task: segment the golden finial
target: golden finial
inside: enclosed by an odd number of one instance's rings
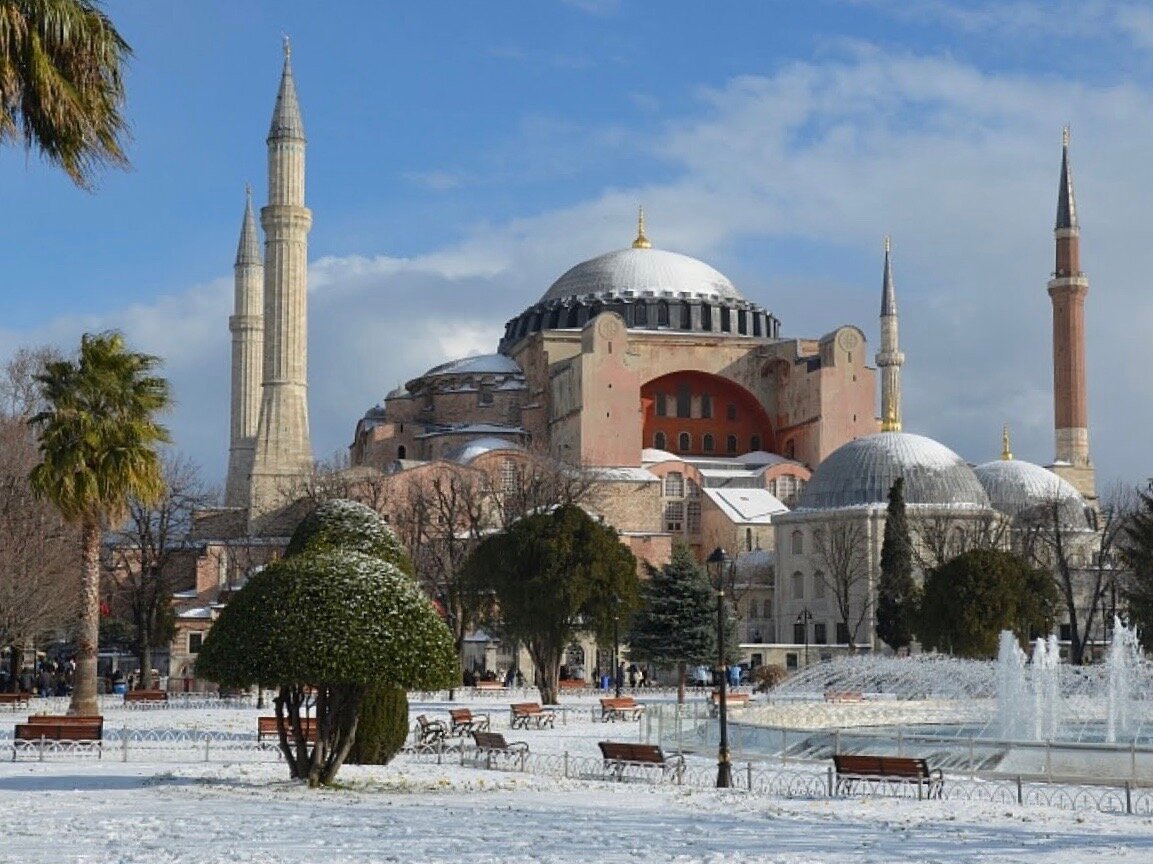
[[[1070,126],[1067,124],[1063,126],[1062,133],[1062,139],[1063,147],[1068,147],[1070,142]]]
[[[901,422],[897,417],[894,408],[890,405],[883,420],[881,430],[883,432],[901,432]]]
[[[1013,459],[1013,455],[1010,449],[1010,438],[1008,425],[1006,423],[1003,427],[1003,448],[1000,459],[1007,461]]]
[[[286,34],[282,34],[284,58],[287,62],[291,56],[291,48],[290,37]]]
[[[889,235],[885,235],[884,240],[884,250],[886,254],[891,253],[891,239]]]
[[[637,236],[632,244],[632,248],[645,249],[651,248],[651,243],[648,239],[645,233],[645,222],[643,206],[639,206]]]

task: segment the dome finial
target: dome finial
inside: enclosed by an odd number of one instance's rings
[[[1068,147],[1070,143],[1070,126],[1067,124],[1063,126],[1062,133],[1062,141],[1063,147]]]
[[[893,407],[890,405],[889,409],[883,420],[881,430],[883,432],[900,432],[902,429],[902,425]]]
[[[290,37],[285,33],[282,34],[283,46],[283,53],[286,61],[290,60],[291,56],[291,46]]]
[[[891,253],[891,239],[890,235],[886,234],[884,238],[884,253]]]
[[[651,243],[645,233],[645,219],[643,206],[640,206],[638,211],[637,232],[636,238],[632,244],[632,248],[643,249],[651,248]]]
[[[1013,459],[1013,455],[1010,449],[1010,436],[1008,424],[1003,425],[1003,447],[1001,455],[1001,460],[1008,461]]]

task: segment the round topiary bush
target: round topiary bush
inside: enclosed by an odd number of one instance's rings
[[[356,764],[387,764],[403,747],[409,732],[408,721],[409,709],[406,691],[402,688],[388,683],[376,682],[368,687],[363,696],[354,744],[346,761]]]
[[[393,531],[378,513],[366,505],[346,499],[332,499],[319,504],[297,527],[285,551],[285,558],[308,552],[339,551],[353,551],[390,562],[407,575],[413,575],[413,567],[409,555]]]

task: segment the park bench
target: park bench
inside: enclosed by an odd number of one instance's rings
[[[598,742],[604,761],[604,767],[618,781],[623,780],[626,769],[633,765],[644,768],[657,767],[661,768],[661,780],[672,777],[679,783],[684,773],[685,763],[683,755],[666,756],[658,745],[649,744],[604,741]]]
[[[277,720],[276,716],[260,716],[258,720],[258,742],[263,741],[265,737],[273,737],[279,739]],[[306,741],[315,743],[317,734],[316,719],[311,717],[304,717],[300,721]],[[291,739],[291,727],[289,723],[289,734]]]
[[[600,698],[601,714],[601,721],[606,722],[621,720],[639,720],[645,710],[645,706],[637,703],[634,697]]]
[[[42,748],[50,742],[72,742],[91,745],[97,750],[98,757],[103,728],[103,717],[98,715],[80,716],[33,715],[24,723],[16,724],[13,737],[15,741],[41,744]],[[13,748],[13,761],[17,757],[18,750]]]
[[[824,701],[834,703],[842,703],[859,702],[864,701],[864,694],[860,691],[837,691],[829,690],[824,692]]]
[[[429,746],[443,742],[447,739],[449,732],[443,721],[429,718],[425,715],[418,715],[416,719],[417,725],[415,731],[418,746]]]
[[[555,711],[551,709],[545,709],[538,703],[515,703],[510,706],[510,728],[528,729],[531,724],[536,729],[553,728],[555,724]]]
[[[161,705],[168,702],[168,693],[163,690],[156,689],[142,690],[130,690],[125,692],[123,700],[126,705],[138,703],[141,704],[157,704]]]
[[[587,682],[582,679],[560,679],[558,682],[558,689],[561,691],[570,690],[578,690],[585,689],[589,686]]]
[[[478,695],[482,695],[507,692],[507,689],[501,681],[477,681],[473,687],[473,689]]]
[[[492,768],[494,763],[514,764],[523,771],[529,750],[526,741],[507,742],[501,733],[477,730],[472,732],[473,739],[479,756],[484,759],[486,768]]]
[[[14,710],[19,707],[28,707],[30,700],[30,694],[23,692],[2,692],[0,695],[0,705],[9,706]]]
[[[837,794],[850,793],[864,783],[874,788],[892,782],[916,782],[918,789],[918,797],[940,798],[943,790],[943,775],[940,769],[930,769],[924,759],[920,758],[891,756],[835,754],[833,758],[836,772],[836,783],[835,790]]]
[[[752,699],[752,695],[748,693],[740,693],[726,692],[726,708],[730,709],[747,707]],[[715,717],[719,712],[719,702],[720,700],[719,691],[711,692],[710,715]]]
[[[450,726],[449,735],[454,737],[477,731],[487,731],[490,727],[489,714],[481,713],[474,714],[469,708],[450,709]]]

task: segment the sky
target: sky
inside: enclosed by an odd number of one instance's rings
[[[510,0],[500,3],[358,2],[109,0],[104,7],[135,52],[126,75],[132,170],[105,172],[91,194],[19,147],[0,150],[0,246],[7,285],[0,307],[0,359],[21,347],[51,344],[73,352],[84,332],[121,329],[132,348],[162,356],[178,403],[168,419],[177,449],[200,465],[207,481],[222,482],[227,459],[232,274],[247,182],[259,207],[266,197],[266,140],[288,33],[308,142],[306,199],[310,209],[309,372],[312,445],[320,460],[348,448],[357,420],[392,388],[451,358],[494,351],[506,321],[536,301],[569,266],[632,242],[637,206],[643,204],[653,245],[702,258],[780,319],[782,336],[816,338],[847,322],[862,327],[876,351],[884,236],[891,235],[903,350],[904,429],[937,438],[974,463],[998,457],[1005,423],[1018,457],[1046,465],[1054,457],[1049,279],[1063,125],[1072,127],[1071,159],[1090,291],[1086,304],[1090,442],[1100,490],[1153,477],[1153,383],[1147,352],[1153,330],[1153,246],[1148,239],[1148,204],[1153,189],[1153,7],[1123,0],[812,0],[806,3],[597,0]]]

